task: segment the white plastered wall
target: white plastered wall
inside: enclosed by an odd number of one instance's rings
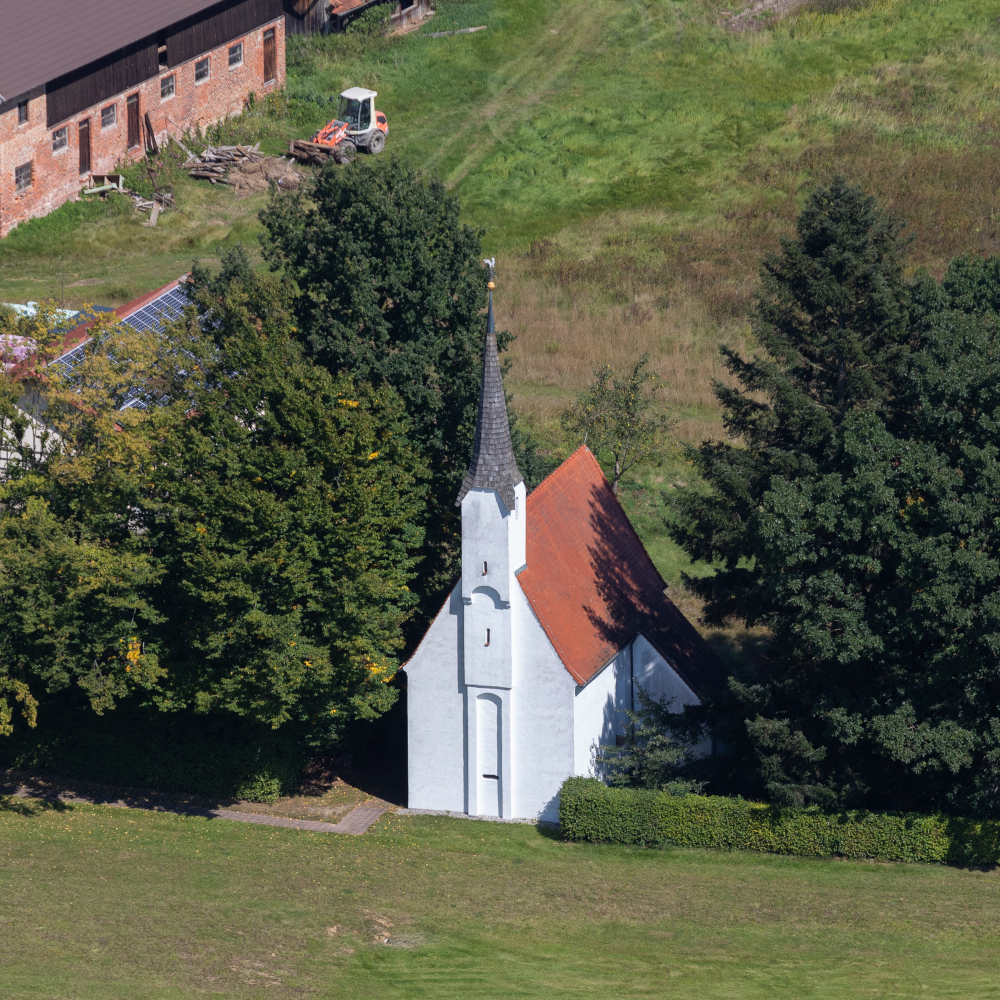
[[[550,822],[558,821],[558,794],[562,783],[573,771],[574,709],[575,682],[564,666],[535,615],[525,595],[518,584],[512,594],[515,642],[514,679],[511,691],[511,764],[513,776],[512,816],[520,818],[535,818]]]
[[[408,775],[408,803],[411,808],[466,812],[465,789],[465,697],[459,674],[460,666],[462,606],[460,588],[457,584],[407,665]]]
[[[593,753],[596,745],[614,745],[616,735],[623,733],[628,722],[625,710],[639,705],[635,691],[641,687],[656,701],[666,698],[670,703],[670,712],[682,712],[684,705],[700,703],[697,696],[656,649],[640,634],[631,645],[623,650],[585,685],[576,689],[575,710],[574,775],[593,776]],[[710,746],[706,743],[704,747],[695,748],[699,752],[709,753]]]
[[[574,775],[592,777],[593,749],[598,744],[614,744],[616,735],[622,733],[628,720],[623,710],[630,707],[630,678],[629,649],[622,651],[584,686],[577,687],[574,706],[575,724],[574,753]]]
[[[641,687],[656,701],[666,698],[670,703],[670,711],[676,713],[682,711],[685,705],[699,704],[699,700],[695,694],[644,636],[639,635],[633,645],[633,657],[634,683],[637,688]]]

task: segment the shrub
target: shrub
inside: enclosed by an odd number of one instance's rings
[[[569,778],[562,787],[560,807],[561,832],[564,839],[649,846],[671,846],[763,851],[768,853],[944,863],[995,864],[1000,860],[1000,821],[960,819],[935,815],[854,811],[831,814],[814,807],[795,809],[753,802],[738,798],[692,795],[680,797],[659,791],[607,787],[597,779]]]

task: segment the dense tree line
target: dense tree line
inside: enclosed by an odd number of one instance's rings
[[[7,695],[0,725],[9,732],[13,698],[32,718],[37,703],[65,691],[84,698],[100,713],[124,699],[169,711],[229,712],[272,727],[295,721],[322,740],[349,718],[374,717],[392,704],[396,693],[389,685],[414,597],[409,587],[421,546],[427,475],[410,441],[404,403],[387,384],[333,374],[302,356],[287,288],[270,276],[255,275],[238,249],[215,278],[196,266],[190,286],[197,308],[159,334],[99,320],[82,364],[64,381],[43,366],[5,382],[2,403],[10,458],[0,489],[0,683]],[[28,388],[45,400],[44,421],[50,433],[41,457],[29,445],[20,395]],[[123,402],[137,391],[149,405],[122,409]]]
[[[1000,806],[1000,463],[1000,257],[955,259],[939,282],[923,270],[907,280],[904,225],[881,211],[873,199],[840,180],[812,194],[798,220],[796,234],[765,259],[753,327],[760,349],[752,358],[724,351],[732,383],[716,387],[730,441],[710,441],[688,451],[703,483],[680,489],[671,509],[671,532],[693,558],[715,563],[715,574],[686,581],[705,601],[705,618],[715,625],[737,622],[766,630],[766,648],[699,708],[685,714],[692,735],[709,730],[723,751],[692,766],[714,791],[762,795],[784,803],[918,808],[989,814]]]
[[[399,652],[458,572],[460,528],[455,502],[474,436],[485,327],[481,232],[458,223],[459,205],[440,184],[388,159],[322,170],[301,194],[276,193],[262,214],[264,255],[275,275],[254,273],[247,252],[237,245],[215,275],[196,263],[187,286],[195,306],[161,335],[98,319],[83,364],[67,379],[41,363],[59,353],[62,333],[52,330],[52,317],[0,317],[10,363],[19,360],[29,339],[38,348],[30,367],[3,378],[0,422],[10,459],[0,476],[0,729],[9,733],[16,703],[31,724],[45,698],[81,699],[101,714],[122,702],[161,711],[226,713],[269,726],[300,725],[317,744],[335,738],[347,720],[373,718],[393,704]],[[514,421],[512,429],[520,465],[533,483],[548,471]],[[24,415],[25,391],[41,401],[42,455],[36,454]],[[121,409],[129,393],[139,392],[149,406]]]

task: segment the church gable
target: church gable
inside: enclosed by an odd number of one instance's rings
[[[585,684],[640,632],[645,636],[696,694],[724,676],[723,667],[710,647],[664,593],[666,586],[607,482],[593,454],[583,445],[527,497],[526,567],[518,575],[518,581],[538,619],[565,666],[578,684]]]

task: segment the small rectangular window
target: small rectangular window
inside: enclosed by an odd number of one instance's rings
[[[175,96],[175,74],[168,75],[160,80],[161,100]]]
[[[18,124],[22,124],[28,122],[29,118],[29,105],[27,100],[25,100],[18,103]]]
[[[68,125],[52,132],[52,148],[54,152],[67,147],[68,143]]]
[[[17,191],[22,191],[31,187],[33,179],[33,162],[29,162],[15,168],[15,185]]]
[[[239,42],[229,47],[228,54],[229,66],[231,69],[243,65],[243,43]]]
[[[107,128],[116,124],[116,105],[110,105],[102,109],[101,116],[101,124],[102,128]]]
[[[195,80],[196,84],[201,83],[209,79],[210,75],[210,58],[207,57],[195,63]]]

